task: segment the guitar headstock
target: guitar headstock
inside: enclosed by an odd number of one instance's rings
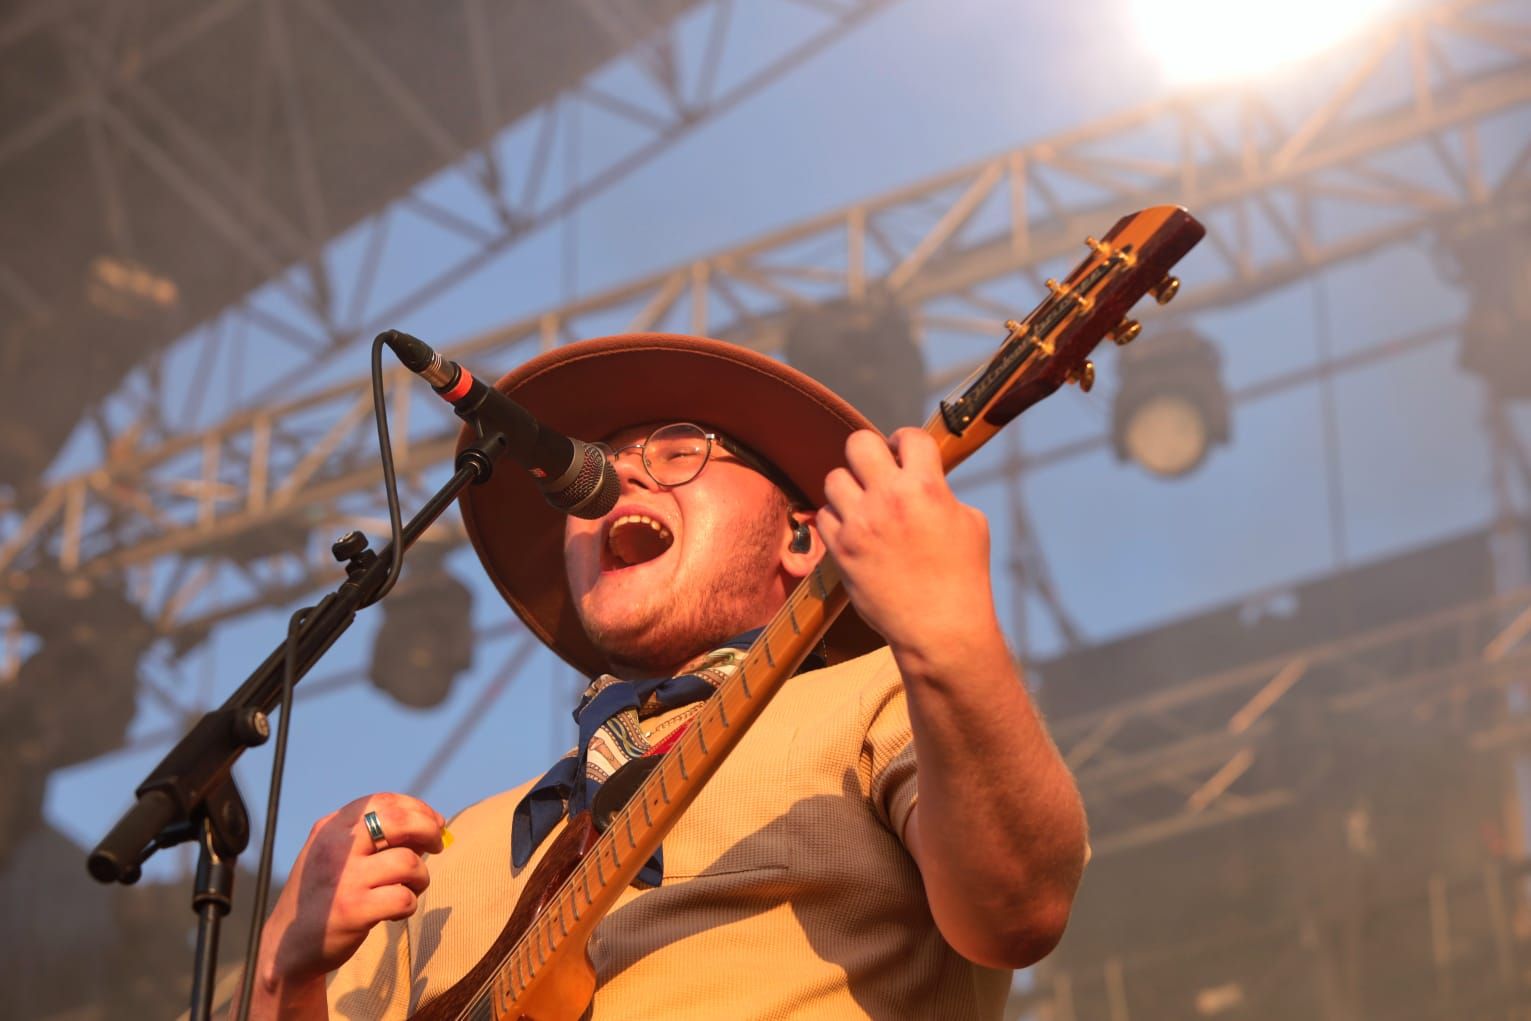
[[[948,468],[972,452],[1011,419],[1067,382],[1076,382],[1087,391],[1093,383],[1094,368],[1088,357],[1106,335],[1125,345],[1140,333],[1139,323],[1125,316],[1141,297],[1151,292],[1160,304],[1168,303],[1179,289],[1179,281],[1168,272],[1205,234],[1205,228],[1182,207],[1160,205],[1122,217],[1101,240],[1085,239],[1091,253],[1061,282],[1048,280],[1050,294],[1024,320],[1005,323],[1008,335],[997,353],[942,402],[930,425],[941,432]]]

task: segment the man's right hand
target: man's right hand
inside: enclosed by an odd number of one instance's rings
[[[264,927],[251,1017],[309,1014],[310,1004],[322,1007],[325,975],[350,959],[376,923],[410,917],[418,906],[418,896],[430,883],[423,854],[441,852],[444,817],[418,798],[381,792],[352,802],[316,822],[292,869],[285,888]],[[367,812],[376,812],[386,841],[376,846],[363,819]]]

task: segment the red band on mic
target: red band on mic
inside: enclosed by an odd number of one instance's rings
[[[464,367],[459,367],[459,377],[455,384],[448,390],[441,393],[442,398],[449,402],[454,402],[465,396],[472,385],[473,379],[470,371]]]

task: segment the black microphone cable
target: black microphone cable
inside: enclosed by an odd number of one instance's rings
[[[266,817],[257,872],[255,892],[237,1017],[237,1021],[247,1021],[252,997],[269,892],[274,850],[274,843],[284,771],[296,673],[296,640],[305,617],[315,607],[302,607],[290,617],[284,652],[284,669],[280,713],[273,755]],[[375,598],[365,605],[372,605],[384,598],[396,583],[402,567],[403,551],[403,533],[394,462],[388,425],[382,368],[382,335],[374,338],[371,356],[371,378],[373,402],[389,517],[391,540],[391,559],[388,573]]]

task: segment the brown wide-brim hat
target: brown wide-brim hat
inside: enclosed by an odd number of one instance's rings
[[[623,428],[658,421],[691,421],[709,426],[749,447],[779,469],[816,507],[824,504],[824,476],[844,461],[844,442],[854,430],[876,428],[848,402],[812,378],[776,360],[737,345],[703,337],[642,333],[586,340],[545,351],[498,380],[495,386],[551,428],[586,441],[599,440]],[[567,585],[563,555],[564,515],[551,507],[525,471],[502,461],[488,482],[465,489],[459,499],[466,530],[487,572],[509,605],[543,643],[580,671],[590,676],[613,669],[606,656],[586,636]],[[826,637],[824,650],[834,663],[867,652],[882,644],[880,637],[847,608]],[[475,439],[470,427],[463,428],[459,450]]]

